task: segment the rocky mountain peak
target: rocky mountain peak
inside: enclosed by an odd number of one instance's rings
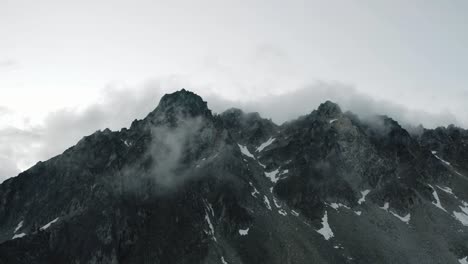
[[[335,117],[341,114],[342,113],[341,109],[338,104],[335,103],[328,100],[327,101],[321,104],[320,105],[317,110],[318,113],[327,117]]]
[[[208,109],[207,102],[203,100],[200,96],[190,91],[184,89],[170,94],[165,94],[161,99],[157,108],[152,112],[148,116],[148,118],[156,122],[166,120],[172,120],[181,118],[185,118],[204,117],[211,118],[212,116],[211,110]]]

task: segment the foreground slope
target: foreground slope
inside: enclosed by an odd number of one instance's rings
[[[334,103],[326,102],[310,114],[278,126],[254,113],[245,113],[237,108],[214,116],[200,97],[188,91],[182,90],[163,97],[158,107],[144,119],[134,121],[130,128],[116,132],[105,130],[86,137],[59,156],[37,165],[0,185],[0,263],[461,263],[468,254],[468,166],[467,131],[453,127],[425,130],[419,136],[412,136],[395,121],[384,116],[363,120],[349,112],[345,113]]]

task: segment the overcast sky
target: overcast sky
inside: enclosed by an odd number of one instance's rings
[[[0,179],[13,176],[37,162],[58,154],[84,136],[104,127],[116,129],[126,126],[135,118],[142,118],[157,105],[161,94],[184,88],[195,91],[204,97],[216,112],[232,106],[242,107],[250,111],[257,111],[279,123],[311,111],[321,102],[328,99],[336,101],[344,108],[361,114],[372,113],[389,114],[399,121],[433,127],[452,123],[468,128],[468,49],[468,2],[464,0],[444,1],[435,0],[389,1],[360,0],[326,1],[298,1],[254,0],[246,1],[174,0],[170,1],[144,0],[69,1],[63,0],[0,0]]]

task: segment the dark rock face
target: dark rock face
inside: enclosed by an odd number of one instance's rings
[[[158,107],[144,119],[134,121],[130,128],[116,132],[105,130],[86,137],[62,154],[45,162],[40,162],[28,170],[0,184],[0,263],[457,263],[468,256],[468,131],[453,126],[431,130],[422,129],[420,134],[412,136],[395,121],[385,115],[363,120],[349,112],[343,113],[338,105],[328,101],[311,113],[279,126],[255,113],[245,113],[238,109],[231,109],[219,115],[213,115],[202,98],[191,92],[182,90],[163,97]]]

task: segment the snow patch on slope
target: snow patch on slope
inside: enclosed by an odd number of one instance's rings
[[[285,210],[281,209],[277,211],[279,212],[278,213],[284,216],[287,216],[287,212]]]
[[[272,208],[270,204],[269,199],[268,200],[267,196],[264,195],[264,202],[266,206],[269,210],[272,210]]]
[[[279,179],[278,175],[279,171],[279,169],[276,169],[276,170],[269,172],[265,172],[265,176],[271,180],[271,182],[276,183]]]
[[[39,229],[41,230],[45,230],[51,226],[53,224],[59,220],[59,217],[56,218],[45,225],[44,226]]]
[[[251,192],[251,195],[255,198],[257,198],[257,195],[260,194],[258,190],[256,189],[252,183],[253,182],[249,182],[249,185],[253,188],[253,192]]]
[[[267,141],[261,144],[256,150],[258,152],[264,151],[262,150],[264,149],[270,145],[275,141],[275,138],[270,137]]]
[[[396,217],[403,222],[407,223],[408,225],[411,218],[411,216],[409,212],[406,216],[401,216],[390,210],[389,209],[389,203],[387,202],[385,202],[384,206],[379,208],[384,210],[390,213],[394,216]]]
[[[458,259],[458,262],[461,264],[468,264],[468,257],[465,257],[461,259]]]
[[[281,208],[281,206],[278,201],[274,196],[273,199],[274,203],[277,208]]]
[[[23,225],[23,221],[20,221],[14,231],[15,234]]]
[[[249,228],[245,229],[239,229],[239,231],[238,231],[241,236],[244,236],[248,234],[249,230]]]
[[[203,201],[205,205],[205,219],[208,225],[209,229],[208,231],[204,230],[206,234],[211,236],[214,241],[217,242],[217,240],[215,236],[215,231],[211,221],[209,213],[210,214],[214,217],[214,211],[210,203],[205,200],[203,200]]]
[[[448,162],[444,160],[437,155],[437,151],[431,151],[432,154],[438,159],[445,164],[449,166],[451,165],[450,162]]]
[[[365,191],[361,191],[361,193],[362,197],[358,200],[358,204],[363,204],[361,203],[365,202],[366,195],[367,196],[370,192],[370,190],[363,190]]]
[[[454,196],[455,196],[451,188],[447,187],[443,187],[443,186],[436,185],[438,188],[445,192]]]
[[[341,207],[348,209],[349,209],[351,208],[343,204],[339,203],[332,203],[328,205],[330,206],[334,209],[337,210]]]
[[[325,211],[325,213],[322,219],[322,228],[316,231],[320,234],[326,239],[324,240],[329,240],[330,238],[334,237],[334,235],[332,230],[330,227],[328,222],[328,218],[327,211]]]
[[[468,226],[468,203],[467,203],[463,201],[462,200],[463,206],[459,206],[462,211],[460,212],[453,211],[453,216],[462,224],[465,226]]]
[[[403,222],[406,222],[404,223],[409,224],[409,222],[411,218],[411,216],[409,212],[407,215],[402,217],[403,216],[400,216],[397,214],[391,211],[389,211],[389,212]]]
[[[12,238],[12,239],[21,238],[25,236],[27,234],[23,233],[19,233],[21,234],[15,234]]]
[[[228,262],[226,262],[223,256],[221,256],[221,260],[222,264],[228,264]]]
[[[248,157],[255,159],[255,158],[249,151],[247,147],[239,144],[238,145],[242,154]]]
[[[434,199],[435,197],[436,202],[432,202],[435,206],[446,212],[446,211],[442,206],[438,195],[435,189],[432,185],[428,184],[431,188],[434,191],[432,192]]]
[[[386,211],[388,211],[389,205],[388,201],[387,203],[386,201],[383,207],[378,207]]]

